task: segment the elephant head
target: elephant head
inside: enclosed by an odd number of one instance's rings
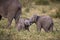
[[[35,23],[38,19],[40,16],[37,16],[35,13],[30,19],[31,24],[32,23]]]
[[[30,21],[29,20],[25,20],[24,24],[27,25],[31,25]]]

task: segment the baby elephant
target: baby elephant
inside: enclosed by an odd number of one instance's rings
[[[29,26],[31,25],[29,19],[28,18],[24,19],[26,18],[20,18],[18,23],[17,26],[18,31],[23,30],[28,30],[29,32]]]
[[[32,23],[36,23],[37,27],[37,30],[40,31],[41,31],[41,28],[43,28],[46,32],[53,31],[53,21],[51,17],[49,16],[47,16],[43,15],[43,16],[33,15],[30,19],[31,24]]]

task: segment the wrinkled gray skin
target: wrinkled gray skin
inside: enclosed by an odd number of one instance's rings
[[[23,30],[28,30],[29,32],[29,26],[31,25],[30,22],[28,18],[24,19],[26,18],[20,18],[18,24],[17,25],[17,29],[18,31]]]
[[[41,27],[42,28],[46,31],[44,32],[49,32],[53,31],[53,21],[51,17],[49,16],[43,16],[33,15],[30,19],[31,24],[32,23],[36,23],[37,27],[37,30],[40,31],[41,31]]]
[[[0,0],[0,19],[3,17],[7,18],[8,20],[7,28],[9,28],[13,19],[14,18],[17,25],[19,18],[19,17],[21,13],[21,5],[18,0]]]

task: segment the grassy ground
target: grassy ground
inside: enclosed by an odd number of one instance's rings
[[[5,25],[4,26],[7,24],[7,20],[6,19],[2,19],[0,22],[0,40],[60,40],[60,19],[58,18],[53,18],[54,24],[54,31],[52,32],[46,33],[42,28],[42,31],[38,33],[37,30],[36,25],[34,24],[30,26],[30,32],[26,31],[28,30],[24,31],[23,30],[19,32],[18,32],[14,26],[15,25],[14,20],[13,20],[12,24],[11,29],[5,29],[1,26]],[[23,14],[22,16],[28,18],[30,18],[33,14],[42,15],[49,15],[51,13],[56,13],[56,8],[55,7],[53,8],[50,6],[35,6],[28,11],[30,12],[26,12],[24,7],[22,10]]]

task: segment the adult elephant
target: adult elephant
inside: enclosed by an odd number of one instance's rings
[[[8,22],[7,27],[9,28],[13,19],[14,18],[17,25],[21,12],[21,3],[20,5],[19,0],[0,0],[0,20],[3,16],[4,17],[8,19]]]

